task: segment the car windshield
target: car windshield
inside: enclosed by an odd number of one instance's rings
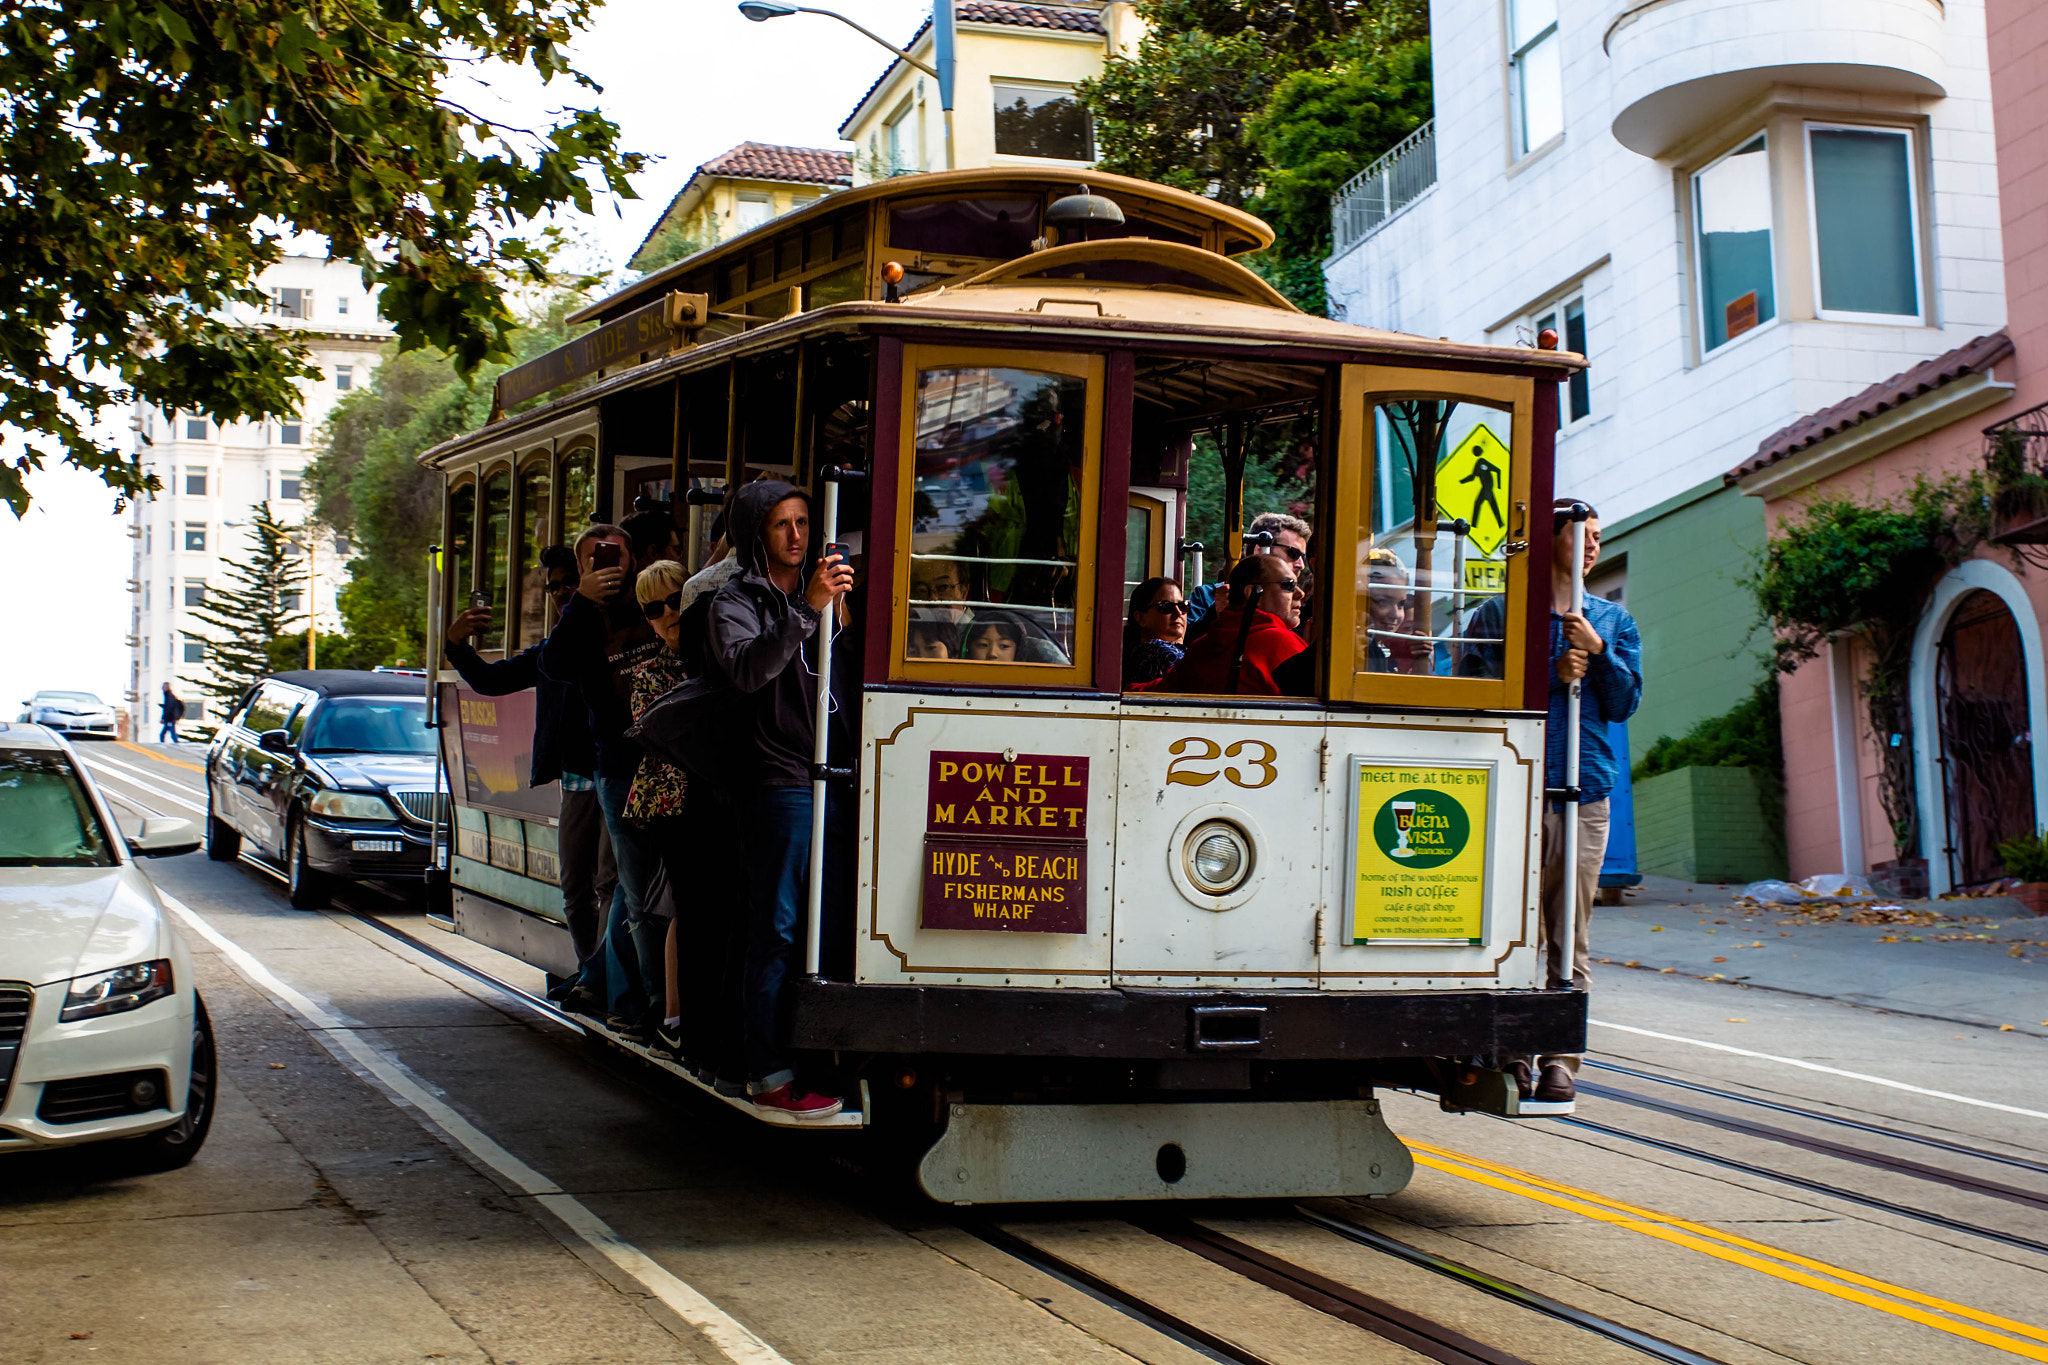
[[[426,709],[423,697],[334,698],[319,705],[307,730],[303,749],[310,753],[343,753],[432,754],[433,734],[425,725]]]
[[[79,779],[62,756],[54,752],[0,749],[0,866],[107,867],[116,864],[107,835]]]
[[[96,695],[82,692],[60,691],[44,691],[36,693],[35,698],[37,702],[57,702],[78,703],[93,706],[103,705]]]

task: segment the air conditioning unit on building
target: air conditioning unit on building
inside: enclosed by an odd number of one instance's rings
[[[143,527],[139,524],[131,524],[127,529],[127,535],[132,539],[141,539],[143,536]]]
[[[130,648],[138,648],[141,643],[140,637],[136,635],[127,635],[124,641],[125,645]]]
[[[139,579],[131,579],[127,581],[127,590],[133,594],[140,594],[142,591],[142,585]]]

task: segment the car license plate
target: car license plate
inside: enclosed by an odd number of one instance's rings
[[[401,851],[403,846],[401,841],[384,839],[356,839],[351,842],[352,852],[363,852],[394,853]]]

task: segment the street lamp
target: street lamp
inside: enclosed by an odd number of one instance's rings
[[[936,0],[934,14],[935,38],[939,67],[928,65],[847,16],[831,10],[783,3],[778,0],[743,0],[737,7],[744,17],[756,23],[801,13],[817,14],[836,19],[859,32],[918,70],[933,77],[939,83],[945,135],[947,169],[954,168],[952,55],[954,20],[952,0]]]

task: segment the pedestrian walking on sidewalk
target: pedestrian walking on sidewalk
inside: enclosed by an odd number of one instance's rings
[[[160,701],[160,725],[158,742],[176,745],[178,741],[175,727],[186,713],[185,703],[173,693],[170,682],[162,683],[162,695]]]

